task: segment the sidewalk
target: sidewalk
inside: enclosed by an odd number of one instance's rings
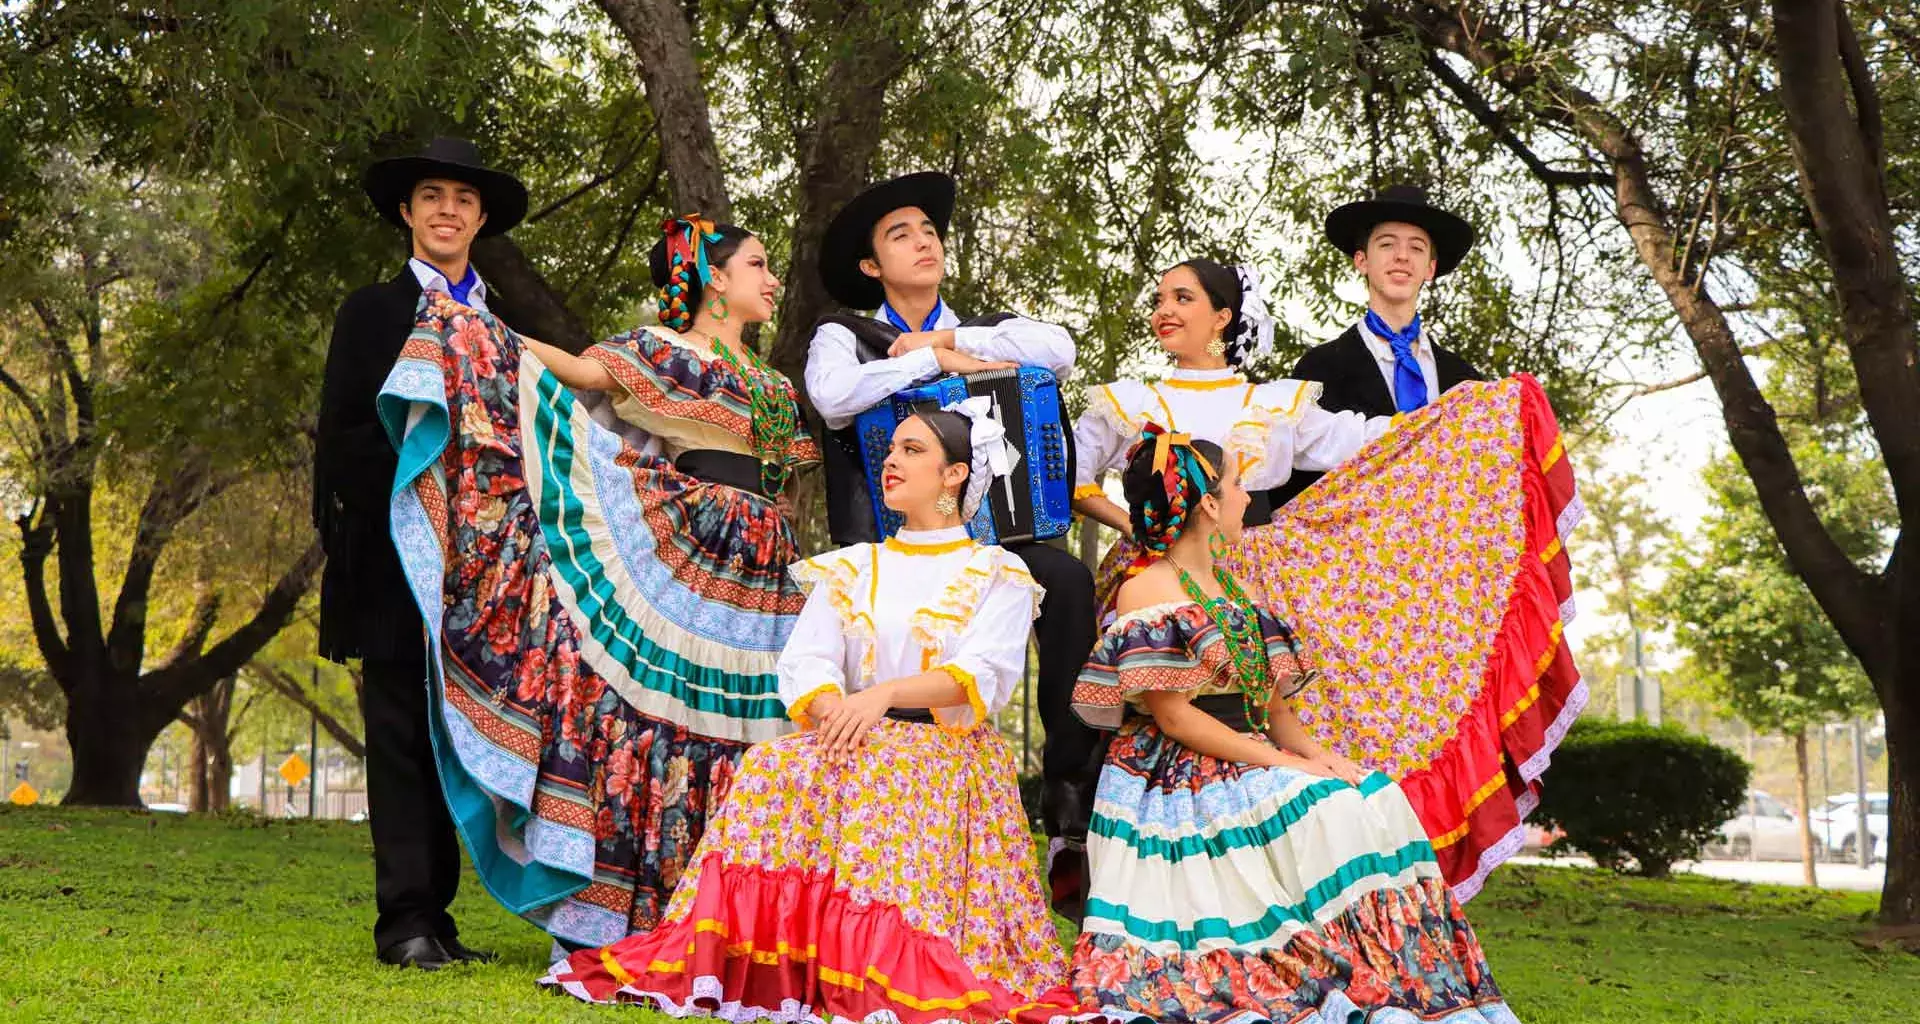
[[[1800,886],[1803,879],[1803,868],[1799,862],[1726,860],[1704,860],[1674,864],[1674,870],[1730,880],[1764,884]],[[1820,888],[1877,892],[1884,887],[1885,863],[1877,863],[1869,869],[1862,869],[1854,864],[1824,863],[1817,864],[1816,875]],[[1509,862],[1535,865],[1593,867],[1593,861],[1580,855],[1551,858],[1534,855],[1520,855]]]

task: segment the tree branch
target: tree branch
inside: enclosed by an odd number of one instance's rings
[[[1616,218],[1627,231],[1637,255],[1666,296],[1716,390],[1731,444],[1754,484],[1763,509],[1795,569],[1870,674],[1887,664],[1892,652],[1881,629],[1879,584],[1850,560],[1820,519],[1773,410],[1746,364],[1725,315],[1710,296],[1704,281],[1689,281],[1679,274],[1674,225],[1655,187],[1644,148],[1635,133],[1596,98],[1570,81],[1544,79],[1540,64],[1525,60],[1493,24],[1433,0],[1406,8],[1381,0],[1372,0],[1366,15],[1384,26],[1404,26],[1423,46],[1455,52],[1538,117],[1567,128],[1605,158],[1613,173]]]
[[[146,623],[153,579],[159,562],[178,525],[213,496],[210,466],[205,453],[193,452],[177,470],[158,476],[151,484],[136,523],[128,562],[114,606],[106,641],[109,660],[120,672],[137,672],[145,657]],[[197,647],[188,656],[199,654]]]
[[[248,669],[275,691],[309,712],[334,741],[356,758],[364,759],[366,755],[364,742],[327,710],[319,705],[314,696],[309,694],[292,676],[275,666],[256,660],[249,663]]]
[[[1882,107],[1872,71],[1861,49],[1859,40],[1845,8],[1844,0],[1835,0],[1834,9],[1839,57],[1851,88],[1858,128],[1870,162],[1877,169],[1884,169],[1884,124]]]
[[[186,632],[162,664],[166,665],[183,664],[189,659],[197,656],[204,650],[206,642],[217,622],[223,595],[208,581],[202,581]]]
[[[610,170],[593,174],[586,182],[524,219],[523,224],[530,225],[538,222],[621,175],[628,168],[644,149],[647,140],[642,138]],[[656,182],[662,165],[657,151],[653,170],[647,192],[652,192],[652,182]]]
[[[4,386],[24,407],[35,425],[36,433],[40,435],[43,448],[52,440],[46,435],[46,417],[39,404],[20,381],[3,367],[0,367],[0,386]]]
[[[1552,167],[1521,140],[1504,117],[1441,57],[1430,51],[1425,62],[1430,73],[1441,82],[1463,107],[1527,168],[1541,183],[1553,188],[1564,187],[1610,187],[1614,182],[1613,175],[1597,172],[1559,170]]]
[[[22,545],[19,553],[30,618],[37,646],[51,673],[63,691],[70,694],[72,686],[72,669],[69,650],[61,634],[47,589],[45,563],[53,547],[53,528],[50,522],[41,521],[37,509],[15,520],[22,537]]]
[[[200,656],[178,665],[168,665],[146,674],[141,681],[146,698],[143,709],[149,720],[168,721],[188,700],[244,667],[285,625],[308,590],[324,556],[316,539],[267,593],[252,618]]]

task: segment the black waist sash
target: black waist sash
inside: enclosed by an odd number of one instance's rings
[[[674,466],[681,472],[703,481],[720,484],[767,497],[763,488],[760,460],[750,455],[714,449],[696,449],[684,452],[674,459]]]
[[[911,723],[932,724],[937,722],[930,708],[890,708],[884,717],[898,721]]]
[[[1237,732],[1246,733],[1257,732],[1248,718],[1245,698],[1240,694],[1213,694],[1194,698],[1192,705]]]

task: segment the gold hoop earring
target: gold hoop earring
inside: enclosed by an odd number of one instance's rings
[[[729,305],[725,296],[721,294],[716,294],[706,302],[706,308],[716,321],[724,322],[729,317]]]
[[[1210,556],[1217,561],[1225,558],[1229,551],[1228,545],[1223,533],[1216,528],[1208,535],[1208,548]]]
[[[957,515],[959,511],[959,503],[951,492],[943,492],[934,503],[935,511],[943,516],[950,516]]]

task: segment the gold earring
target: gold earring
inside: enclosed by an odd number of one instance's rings
[[[1226,348],[1222,334],[1216,333],[1207,344],[1205,350],[1210,357],[1217,358],[1225,357]]]
[[[934,504],[935,511],[943,516],[953,516],[959,512],[959,504],[952,493],[943,491]]]

